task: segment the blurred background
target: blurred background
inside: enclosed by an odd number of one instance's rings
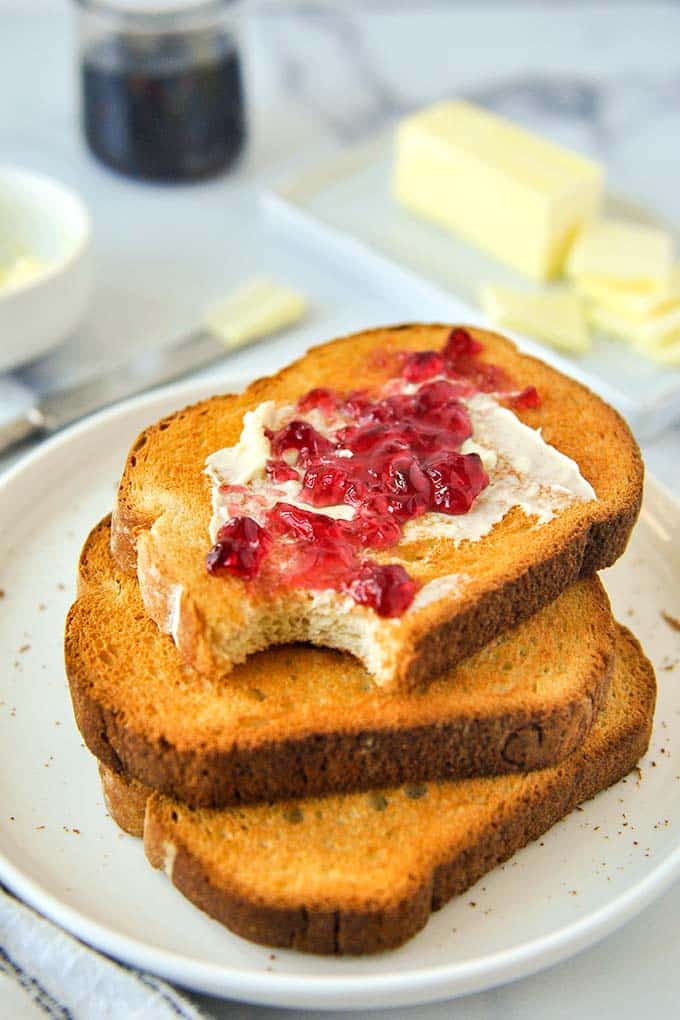
[[[476,287],[488,269],[469,250],[404,220],[390,199],[393,128],[402,116],[444,97],[463,96],[604,165],[608,194],[675,237],[680,221],[680,4],[668,2],[433,0],[248,0],[200,5],[210,30],[187,21],[198,41],[163,50],[129,40],[124,26],[132,8],[143,21],[159,5],[184,18],[182,0],[155,4],[150,0],[0,0],[0,266],[13,256],[3,229],[3,213],[10,224],[14,168],[51,177],[69,193],[46,191],[32,177],[25,185],[49,218],[57,211],[86,238],[87,258],[68,282],[21,307],[0,301],[0,423],[68,385],[105,375],[127,357],[151,352],[195,331],[211,308],[249,279],[269,277],[305,301],[305,314],[290,330],[264,329],[262,342],[230,352],[212,371],[216,380],[250,377],[275,370],[315,342],[368,325],[413,319],[480,319]],[[668,954],[680,952],[678,887],[640,918],[597,948],[545,974],[458,1004],[428,1007],[408,1015],[431,1018],[508,1016],[641,1015],[654,991],[657,1015],[674,1015],[678,994],[666,974]],[[599,338],[586,359],[545,353],[634,415],[648,468],[679,494],[680,369],[632,356],[626,346]],[[203,97],[188,110],[196,132],[168,151],[153,134],[164,103],[174,101],[160,68],[187,64],[194,88]],[[39,355],[29,354],[25,315],[41,312],[47,338]],[[243,1017],[242,1006],[196,997],[210,1016]],[[131,158],[125,142],[132,109],[146,126],[136,137],[144,142]],[[58,313],[66,324],[60,334],[49,333]],[[0,456],[0,470],[14,461],[17,452]],[[254,1008],[246,1015],[265,1018],[275,1014]]]
[[[250,273],[275,271],[309,292],[318,310],[299,335],[299,345],[365,323],[367,315],[386,322],[404,313],[400,307],[341,309],[343,294],[333,296],[323,282],[306,279],[305,255],[287,251],[285,273],[275,250],[279,239],[261,228],[260,190],[321,164],[330,153],[371,140],[403,114],[443,96],[465,95],[605,163],[610,187],[674,223],[680,221],[680,190],[677,185],[680,126],[680,7],[671,3],[500,2],[299,2],[263,0],[225,6],[234,8],[246,106],[244,150],[228,169],[200,183],[165,185],[122,176],[91,154],[81,128],[80,51],[84,5],[57,0],[0,0],[0,150],[2,162],[44,172],[75,189],[89,207],[93,223],[94,289],[86,318],[60,349],[19,375],[22,381],[44,389],[87,374],[116,352],[159,343],[193,328],[201,309]],[[282,360],[290,356],[289,344],[281,342]],[[266,357],[278,360],[277,340]]]

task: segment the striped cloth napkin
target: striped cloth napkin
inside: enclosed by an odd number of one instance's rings
[[[0,1015],[15,1020],[44,1020],[45,1016],[59,1020],[167,1020],[201,1020],[204,1015],[167,984],[149,975],[121,966],[86,946],[25,906],[0,887]]]

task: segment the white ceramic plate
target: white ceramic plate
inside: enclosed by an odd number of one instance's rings
[[[660,695],[651,749],[637,773],[591,802],[431,918],[425,930],[399,951],[361,959],[330,959],[258,947],[234,936],[181,898],[164,876],[147,865],[140,842],[120,832],[105,812],[94,763],[75,730],[62,662],[63,620],[73,596],[76,558],[89,528],[110,509],[126,449],[139,430],[165,412],[215,389],[215,385],[178,386],[91,418],[48,443],[17,465],[0,483],[0,646],[4,668],[0,677],[0,879],[39,910],[86,941],[116,957],[191,988],[253,1002],[293,1007],[351,1008],[416,1004],[477,991],[539,970],[596,941],[638,912],[680,875],[680,763],[672,755],[680,740],[680,636],[660,614],[680,616],[679,507],[655,482],[648,481],[644,512],[626,557],[605,577],[618,615],[636,631],[659,670]]]
[[[326,251],[334,250],[377,271],[380,261],[394,284],[412,292],[420,281],[423,307],[429,314],[448,299],[451,308],[445,321],[460,317],[460,302],[467,303],[467,322],[483,322],[478,306],[478,289],[481,282],[492,281],[528,289],[527,280],[458,237],[404,210],[392,197],[391,184],[393,169],[393,140],[390,132],[367,144],[336,154],[264,195],[264,204],[296,234],[303,232],[323,243]],[[521,346],[588,385],[621,411],[639,437],[650,437],[680,418],[680,369],[660,365],[634,352],[626,343],[598,334],[589,353],[573,357],[536,341],[512,333]],[[614,214],[648,221],[651,215],[623,199],[607,195],[608,210]]]

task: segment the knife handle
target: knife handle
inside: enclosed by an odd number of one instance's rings
[[[0,423],[0,453],[25,440],[42,434],[48,429],[48,423],[45,416],[38,406],[34,405],[8,421]]]

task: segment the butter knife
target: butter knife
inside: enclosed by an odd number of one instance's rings
[[[229,353],[223,338],[204,327],[173,343],[137,354],[127,361],[109,370],[106,374],[57,391],[37,401],[9,421],[0,424],[0,453],[23,441],[51,434],[86,415],[123,399],[187,376],[216,362]]]

